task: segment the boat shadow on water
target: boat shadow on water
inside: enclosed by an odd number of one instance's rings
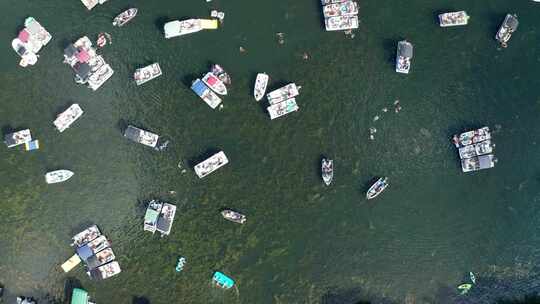
[[[156,28],[157,29],[163,34],[163,30],[165,23],[169,22],[174,20],[174,19],[168,16],[161,16],[156,19],[155,18],[154,24]]]
[[[401,37],[391,37],[393,38],[389,38],[382,40],[382,45],[384,53],[384,57],[389,64],[394,65],[395,65],[396,59],[396,49],[398,41],[401,41],[405,39]]]
[[[180,82],[184,84],[187,88],[188,89],[190,89],[194,80],[198,78],[202,78],[202,73],[203,75],[202,71],[200,74],[191,73],[184,76],[180,78]]]

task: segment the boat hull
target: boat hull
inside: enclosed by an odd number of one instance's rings
[[[49,184],[59,183],[64,182],[71,178],[74,174],[72,171],[66,170],[55,170],[57,171],[52,171],[47,173],[45,176],[46,182]]]
[[[130,21],[137,15],[138,9],[136,8],[131,8],[121,13],[117,16],[114,19],[112,25],[115,26],[121,27],[128,23]]]
[[[225,210],[221,212],[221,213],[224,218],[232,222],[238,223],[239,224],[243,224],[245,223],[247,219],[245,215],[239,213],[231,210]]]
[[[328,186],[332,183],[334,170],[333,167],[333,160],[331,160],[324,158],[321,162],[321,176],[326,186]]]
[[[208,86],[211,90],[220,95],[227,95],[227,89],[224,83],[215,75],[211,72],[206,73],[201,80]]]
[[[378,196],[386,189],[388,185],[386,177],[381,177],[370,187],[366,194],[366,197],[368,200],[373,199]]]
[[[256,101],[260,101],[263,98],[266,91],[269,79],[269,76],[265,73],[259,73],[257,75],[254,87],[254,97]]]

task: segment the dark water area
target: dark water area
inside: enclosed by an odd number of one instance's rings
[[[5,287],[4,302],[11,303],[16,295],[32,295],[44,303],[64,303],[75,286],[84,287],[96,303],[404,303],[495,303],[499,299],[519,297],[540,291],[540,141],[538,115],[540,108],[540,5],[531,1],[426,1],[359,1],[361,23],[353,40],[342,33],[325,33],[319,1],[134,1],[112,0],[89,11],[78,1],[0,1],[3,16],[0,20],[0,126],[3,132],[29,127],[42,148],[28,153],[21,148],[0,148],[0,282]],[[103,282],[90,281],[81,265],[66,275],[59,266],[74,253],[69,238],[95,222],[111,240],[123,273]],[[103,30],[112,34],[113,43],[100,51],[116,73],[96,92],[74,83],[72,70],[62,62],[64,46],[87,34],[92,40]],[[457,152],[449,140],[454,133],[486,125],[492,127],[498,161],[496,168],[468,174],[461,173]],[[302,86],[298,112],[270,121],[264,107],[250,96],[257,72],[271,75],[270,90],[292,81]],[[38,64],[22,69],[10,43],[29,15],[35,17],[54,37],[41,51]],[[222,110],[212,110],[189,89],[190,81],[208,70],[210,63],[220,63],[233,78]],[[163,38],[162,25],[168,20],[207,16],[214,7],[227,13],[222,28],[168,40]],[[171,235],[162,238],[141,230],[147,200],[158,198],[179,206]],[[172,141],[163,153],[128,141],[121,134],[127,123],[149,130]],[[224,150],[231,163],[201,181],[192,170],[193,163],[214,150]],[[397,40],[409,39],[416,47],[410,75],[395,74],[393,62]],[[521,23],[506,49],[501,49],[493,38],[506,13],[516,12]],[[51,123],[71,103],[79,103],[86,113],[69,129],[60,134]],[[439,12],[465,9],[471,18],[467,27],[440,29],[435,18]],[[137,88],[132,78],[135,68],[159,61],[164,75]],[[321,154],[335,159],[335,183],[326,188],[318,176]],[[367,202],[364,193],[375,176],[389,176],[390,187],[375,200]],[[238,288],[226,292],[212,287],[210,278],[216,269],[232,276]],[[64,184],[46,185],[43,176],[47,171],[62,168],[72,170],[76,175]],[[114,16],[130,6],[139,8],[138,17],[121,29],[109,25]],[[247,224],[240,226],[224,220],[218,212],[227,207],[248,215]],[[457,285],[467,282],[470,270],[477,275],[477,283],[466,296],[458,296]],[[174,270],[179,255],[188,259],[182,274]],[[285,44],[277,44],[277,32],[284,32]],[[393,104],[398,99],[403,109],[396,115]],[[369,141],[369,127],[376,128],[375,140]],[[177,166],[179,162],[188,170],[183,175]],[[311,59],[301,59],[306,51]]]

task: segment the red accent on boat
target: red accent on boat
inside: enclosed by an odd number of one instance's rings
[[[76,56],[76,57],[78,60],[78,61],[83,63],[86,62],[90,59],[90,55],[85,51],[83,50],[79,52],[78,52]]]
[[[25,30],[24,30],[20,31],[20,32],[18,36],[19,40],[20,40],[25,43],[28,42],[30,34]]]
[[[207,80],[208,84],[212,86],[214,86],[217,82],[217,78],[214,76],[209,76]]]

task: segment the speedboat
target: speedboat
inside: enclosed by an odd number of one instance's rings
[[[413,56],[413,46],[409,41],[404,40],[398,42],[395,68],[396,72],[401,73],[408,74],[410,69],[411,63],[411,59]]]
[[[213,19],[209,20],[205,19],[189,19],[187,20],[179,21],[177,20],[165,23],[164,28],[165,38],[167,39],[175,37],[193,33],[198,32],[204,29],[217,29],[218,25],[217,20]]]
[[[489,139],[478,143],[469,145],[459,148],[459,154],[461,159],[469,158],[486,154],[489,154],[493,152],[493,148],[494,146]]]
[[[159,136],[159,135],[153,133],[133,126],[129,125],[124,132],[124,137],[125,137],[135,142],[140,143],[147,146],[155,148],[158,142]]]
[[[62,169],[63,170],[58,170],[49,172],[45,174],[45,178],[47,183],[50,184],[63,182],[67,180],[73,176],[75,174],[71,171]]]
[[[64,131],[68,128],[84,113],[83,111],[78,104],[73,104],[67,109],[63,112],[59,114],[53,123],[55,125],[59,132],[63,132]]]
[[[358,16],[356,15],[352,15],[354,16],[340,16],[330,17],[325,19],[325,27],[327,31],[349,30],[358,28],[359,24]]]
[[[333,170],[334,172],[333,164],[333,160],[329,159],[323,158],[321,164],[321,175],[324,182],[328,187],[331,183],[333,179]]]
[[[230,85],[231,83],[231,78],[229,75],[221,66],[217,64],[213,64],[211,68],[211,72],[215,75],[226,85]]]
[[[244,224],[246,220],[246,216],[232,210],[223,210],[221,213],[224,218],[230,221],[241,224]]]
[[[101,235],[101,232],[97,226],[98,225],[93,225],[72,237],[72,242],[71,246],[75,246],[80,247],[95,239]]]
[[[103,280],[109,278],[118,274],[121,272],[121,269],[118,262],[114,261],[107,264],[101,266],[95,269],[91,270],[87,272],[90,277],[97,280]]]
[[[467,25],[470,17],[467,15],[466,11],[459,11],[455,12],[451,12],[440,14],[438,15],[439,21],[441,27],[449,27],[456,26]]]
[[[256,100],[256,101],[260,101],[263,98],[266,91],[268,82],[269,80],[269,76],[265,73],[258,73],[256,79],[254,87],[254,96]]]
[[[136,70],[133,76],[135,81],[138,86],[143,84],[149,81],[162,75],[162,72],[159,63],[154,63],[152,64]]]
[[[478,143],[486,140],[491,139],[491,135],[489,127],[486,126],[475,130],[464,132],[458,135],[454,135],[452,140],[456,148],[464,147],[465,146]]]
[[[484,169],[492,168],[494,167],[497,160],[493,154],[489,154],[487,155],[475,156],[475,157],[464,159],[461,160],[462,170],[463,172],[467,172],[476,171]]]
[[[222,101],[219,96],[214,93],[204,82],[199,79],[196,79],[192,84],[191,89],[202,99],[213,109],[215,109]]]
[[[194,167],[195,172],[199,178],[203,178],[213,172],[225,165],[229,163],[228,159],[223,151],[220,151],[202,162],[198,164]]]
[[[271,120],[299,110],[299,108],[296,102],[295,98],[291,98],[279,103],[273,104],[266,108],[270,116]]]
[[[112,23],[113,26],[116,26],[121,27],[130,21],[137,15],[138,9],[136,8],[129,8],[129,9],[121,13],[115,17]]]
[[[202,81],[211,89],[218,94],[223,95],[227,95],[227,89],[224,83],[215,75],[211,72],[208,72],[203,76]]]
[[[381,177],[370,187],[366,194],[366,196],[368,200],[372,199],[376,197],[386,189],[388,185],[387,181],[387,177]]]
[[[502,47],[506,48],[507,44],[511,37],[513,33],[517,30],[519,23],[518,19],[516,14],[507,14],[496,35],[495,38],[500,43]]]
[[[295,83],[291,83],[287,85],[273,91],[267,94],[267,98],[269,102],[270,105],[272,105],[280,103],[286,100],[290,99],[299,95],[299,91],[300,87],[297,87]]]
[[[337,3],[325,5],[323,8],[323,13],[325,18],[333,17],[338,16],[345,16],[354,15],[358,14],[358,4],[354,1],[347,1],[345,2]]]

